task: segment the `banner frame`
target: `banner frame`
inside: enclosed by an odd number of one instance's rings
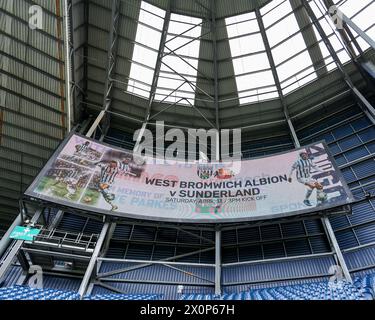
[[[178,223],[201,224],[220,224],[255,221],[269,220],[303,215],[309,213],[317,213],[330,209],[347,205],[351,205],[355,200],[352,193],[345,180],[332,154],[331,153],[325,140],[321,140],[293,149],[279,152],[265,156],[254,157],[243,161],[249,161],[257,159],[263,159],[301,150],[321,143],[324,147],[328,157],[333,166],[348,197],[347,201],[341,201],[334,204],[325,206],[319,210],[316,207],[282,213],[270,214],[263,217],[253,217],[229,218],[207,219],[188,219],[170,218],[155,216],[146,216],[130,213],[118,212],[97,208],[88,206],[79,204],[73,204],[68,201],[57,199],[52,200],[50,197],[33,192],[37,183],[44,175],[51,165],[57,158],[58,154],[62,151],[72,137],[77,136],[95,143],[103,145],[117,151],[132,153],[132,151],[87,137],[76,132],[70,132],[58,145],[49,159],[41,169],[24,193],[30,200],[38,199],[70,208],[75,208],[86,212],[111,216],[120,217],[138,220],[155,221]]]

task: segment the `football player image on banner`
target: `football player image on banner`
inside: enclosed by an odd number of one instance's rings
[[[132,152],[72,133],[60,146],[24,194],[31,198],[35,198],[83,210],[130,218],[182,222],[197,222],[201,223],[245,221],[274,218],[311,213],[345,205],[354,201],[353,197],[324,142],[319,142],[297,149],[269,156],[240,161],[202,162],[167,161],[138,155],[136,160]]]
[[[292,182],[292,175],[295,170],[296,172],[296,177],[298,182],[306,186],[307,190],[305,198],[302,202],[307,206],[312,206],[312,205],[309,199],[312,194],[314,189],[316,189],[316,200],[317,205],[321,205],[327,200],[327,196],[323,189],[323,185],[316,180],[312,178],[312,173],[316,172],[321,173],[325,173],[318,165],[313,162],[313,157],[309,156],[308,151],[301,151],[299,155],[299,159],[294,163],[291,169],[288,180],[290,182]]]
[[[111,210],[117,210],[118,206],[114,205],[113,202],[115,199],[115,194],[110,192],[113,184],[117,175],[131,175],[135,176],[135,174],[130,171],[129,164],[131,159],[129,156],[124,158],[120,161],[116,160],[104,161],[97,162],[96,164],[100,169],[100,179],[98,185],[98,190],[102,195],[105,201],[111,206]]]

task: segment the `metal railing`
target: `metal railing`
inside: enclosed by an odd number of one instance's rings
[[[51,246],[59,248],[76,250],[88,252],[93,252],[95,248],[99,235],[97,234],[72,233],[72,232],[61,231],[54,228],[50,230],[48,229],[42,228],[39,234],[34,237],[33,241],[28,243],[42,245]]]

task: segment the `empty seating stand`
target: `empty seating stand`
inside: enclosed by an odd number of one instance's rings
[[[32,288],[25,286],[11,286],[13,287],[1,288],[0,291],[0,300],[80,300],[80,295],[76,292],[56,290],[54,289],[40,289]],[[156,294],[98,294],[91,296],[87,296],[82,300],[162,300],[164,295]]]
[[[363,295],[367,298],[371,298],[371,297],[375,299],[375,274],[367,274],[369,275],[365,275],[362,279],[361,277],[356,277],[354,280],[353,284],[362,291]]]
[[[14,287],[2,288],[0,290],[0,300],[78,300],[81,298],[77,292],[73,292],[63,291],[51,289],[38,289],[22,286],[12,286]]]
[[[362,278],[358,278],[352,283],[344,282],[337,283],[332,286],[327,282],[321,282],[286,286],[260,289],[241,292],[239,293],[227,293],[222,295],[204,294],[185,294],[181,295],[180,300],[370,300],[374,299],[375,275],[369,275]]]
[[[185,294],[181,295],[180,300],[251,300],[250,292],[241,292],[239,293],[225,293],[221,295],[209,294]]]
[[[155,294],[96,294],[98,295],[91,296],[87,296],[83,299],[85,300],[162,300],[163,295]]]
[[[369,298],[364,295],[361,289],[357,288],[353,284],[345,282],[338,283],[333,287],[330,286],[328,282],[322,282],[318,283],[313,283],[279,287],[260,289],[251,291],[251,296],[253,300],[365,300]]]
[[[182,294],[179,300],[204,300],[208,301],[213,300],[373,300],[375,297],[374,293],[375,285],[375,274],[371,274],[363,277],[356,277],[353,283],[342,281],[333,285],[328,282],[307,283],[294,285],[266,288],[245,291],[237,293],[225,293],[221,295],[202,293],[196,293]],[[81,300],[80,296],[77,292],[54,290],[56,289],[37,289],[24,286],[15,286],[6,288],[0,288],[0,300]],[[98,294],[85,296],[82,300],[163,300],[163,294],[132,294]]]

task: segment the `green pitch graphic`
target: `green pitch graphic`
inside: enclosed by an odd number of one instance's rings
[[[79,187],[78,186],[75,190],[69,191],[68,189],[68,185],[64,182],[60,182],[55,180],[55,179],[48,177],[43,177],[37,187],[36,191],[43,194],[47,194],[60,198],[67,199],[74,202],[79,200],[81,193],[82,195],[83,189]]]

